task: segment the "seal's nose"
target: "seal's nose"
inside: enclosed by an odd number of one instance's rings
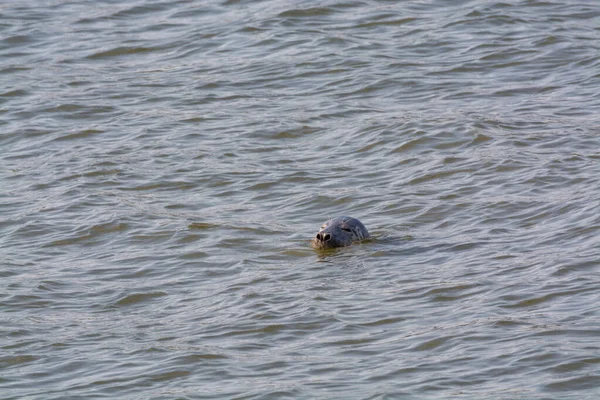
[[[330,234],[328,233],[326,233],[322,235],[321,233],[317,233],[316,238],[318,240],[322,242],[326,242],[330,240],[331,238]]]

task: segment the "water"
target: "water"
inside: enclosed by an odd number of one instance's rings
[[[596,1],[346,1],[336,2],[236,1],[199,3],[184,1],[49,1],[4,1],[0,6],[0,312],[0,399],[360,398],[595,399],[600,395],[600,116],[600,4]],[[325,219],[341,214],[361,218],[375,240],[330,253],[316,253],[307,243]]]

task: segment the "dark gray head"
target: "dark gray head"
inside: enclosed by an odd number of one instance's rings
[[[312,241],[312,246],[317,249],[323,249],[348,246],[354,242],[369,238],[369,234],[367,230],[361,222],[355,218],[344,216],[331,219],[323,224],[320,230]]]

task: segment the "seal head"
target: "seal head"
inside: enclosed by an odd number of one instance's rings
[[[316,249],[324,249],[349,246],[354,242],[366,239],[370,237],[369,233],[363,224],[357,219],[345,216],[340,216],[327,221],[322,225],[320,230],[312,241],[312,246]]]

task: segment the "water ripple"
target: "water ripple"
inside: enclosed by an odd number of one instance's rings
[[[8,2],[2,6],[0,133],[0,253],[2,345],[0,388],[6,398],[122,397],[181,398],[200,396],[215,398],[593,398],[598,391],[598,264],[600,161],[598,130],[599,7],[593,2],[507,2],[468,0],[432,6],[432,2],[328,1],[318,4],[232,0],[203,6],[183,1],[128,0],[120,3],[51,2],[42,4]],[[364,221],[374,240],[317,255],[307,243],[324,220],[335,215],[352,215]]]

